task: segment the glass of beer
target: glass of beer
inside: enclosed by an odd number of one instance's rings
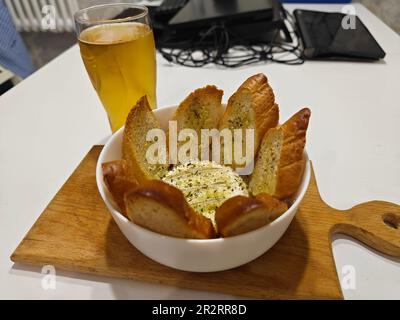
[[[128,114],[139,98],[146,95],[152,108],[156,108],[156,65],[154,37],[148,14],[148,9],[144,6],[137,5],[130,3],[118,3],[94,6],[78,11],[75,15],[76,30],[82,58],[91,81],[108,115],[112,131],[114,132],[124,125]]]

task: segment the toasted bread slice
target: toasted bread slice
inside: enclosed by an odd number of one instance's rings
[[[232,130],[237,129],[254,129],[254,151],[256,154],[263,136],[271,128],[276,126],[279,121],[279,108],[275,101],[275,97],[272,89],[268,83],[267,77],[263,74],[256,74],[245,81],[229,99],[226,110],[220,122],[219,129],[221,130],[227,128]],[[245,138],[243,142],[242,150],[245,150]],[[235,162],[232,167],[236,167]],[[221,154],[222,157],[222,149]]]
[[[311,112],[307,107],[298,112],[285,123],[281,126],[269,130],[263,140],[257,156],[255,165],[250,182],[249,187],[253,195],[261,193],[266,193],[279,199],[283,199],[288,197],[296,191],[300,185],[305,163],[304,164],[303,153],[306,141],[306,133]]]
[[[201,129],[218,129],[218,124],[223,112],[221,102],[223,91],[214,86],[206,86],[206,87],[198,89],[193,92],[188,96],[180,104],[176,110],[172,119],[176,121],[178,134],[182,129],[191,129],[195,130],[199,139],[201,136]],[[200,160],[203,151],[199,142],[198,158],[193,160]],[[181,142],[178,142],[178,150],[185,141]]]
[[[270,223],[286,211],[287,207],[286,203],[278,200],[266,194],[261,194],[256,197],[252,197],[238,196],[231,198],[226,201],[218,208],[215,216],[219,233],[224,237],[234,236],[252,231]]]
[[[215,232],[212,224],[210,220],[199,214],[195,213],[193,209],[189,206],[180,190],[168,184],[158,180],[152,180],[146,182],[135,189],[125,194],[125,203],[128,217],[135,223],[143,227],[158,233],[179,238],[206,239],[215,237]]]
[[[102,170],[105,183],[114,201],[118,206],[121,213],[126,214],[124,199],[124,194],[129,191],[137,187],[138,183],[133,174],[131,173],[125,160],[117,160],[102,164]]]
[[[137,104],[132,109],[128,115],[123,135],[122,148],[123,158],[139,182],[140,183],[147,180],[157,179],[164,175],[168,167],[168,164],[151,164],[146,158],[146,154],[148,147],[154,142],[146,141],[147,132],[152,129],[160,129],[160,125],[149,105],[146,96],[144,96],[138,100]]]

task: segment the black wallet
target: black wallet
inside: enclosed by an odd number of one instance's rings
[[[305,59],[334,60],[376,60],[383,59],[386,54],[362,22],[357,16],[353,16],[349,17],[342,13],[318,12],[319,11],[302,10],[296,9],[294,13],[301,38],[302,38],[304,49],[303,54]],[[350,19],[355,19],[355,28],[343,28],[342,23],[343,19]]]

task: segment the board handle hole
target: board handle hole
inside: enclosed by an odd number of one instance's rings
[[[386,213],[385,215],[384,213],[383,219],[382,217],[384,223],[389,227],[393,229],[399,229],[400,225],[400,218],[398,215],[391,213]]]

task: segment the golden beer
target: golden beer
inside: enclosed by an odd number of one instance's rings
[[[78,38],[82,57],[91,81],[99,96],[107,112],[113,133],[123,125],[130,110],[139,98],[146,95],[152,108],[156,108],[156,73],[155,44],[152,30],[149,25],[138,22],[125,22],[121,23],[104,24],[91,27],[82,31]]]

